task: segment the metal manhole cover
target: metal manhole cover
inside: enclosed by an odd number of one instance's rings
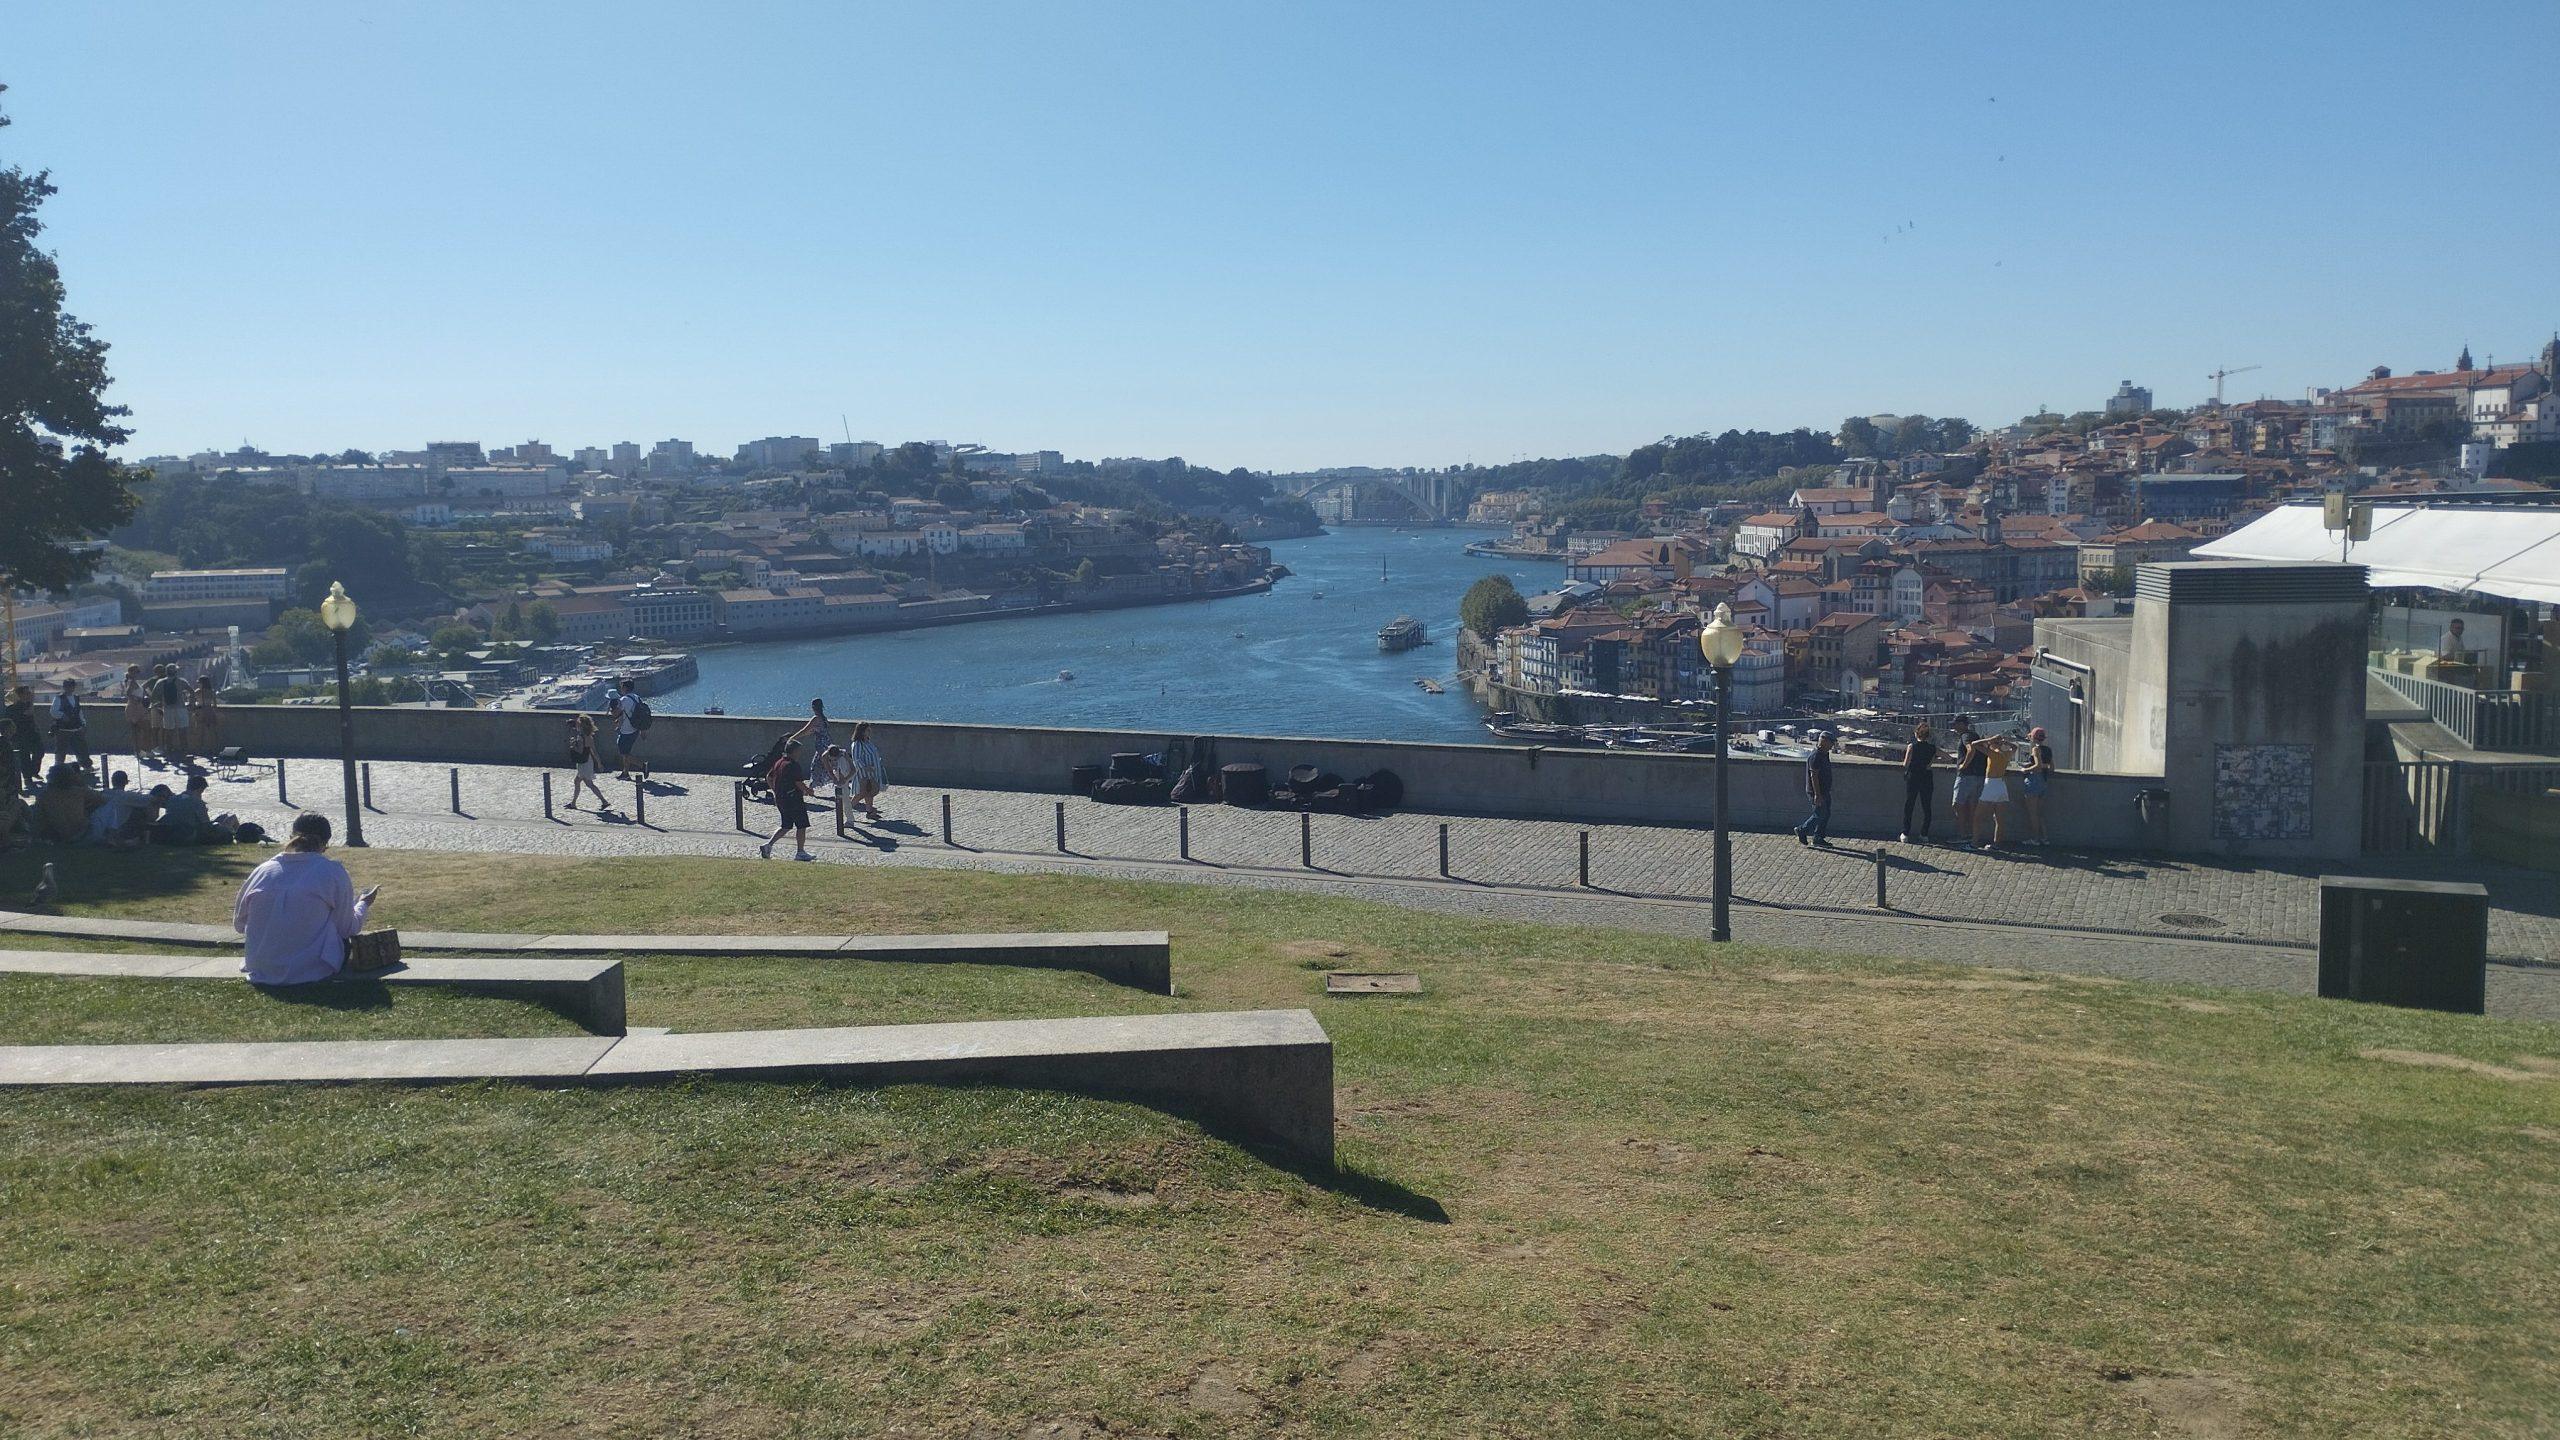
[[[2215,929],[2226,928],[2223,922],[2211,916],[2187,912],[2171,912],[2157,916],[2159,923],[2182,928],[2199,929]]]
[[[1419,994],[1422,989],[1420,976],[1409,973],[1360,972],[1330,972],[1325,976],[1327,993],[1338,995],[1384,994]]]

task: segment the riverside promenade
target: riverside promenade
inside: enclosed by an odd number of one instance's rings
[[[1969,964],[2310,993],[2320,873],[2482,881],[2492,892],[2490,1012],[2560,1020],[2560,881],[2512,867],[2395,862],[2256,864],[2055,848],[1984,851],[1846,835],[1830,851],[1803,847],[1783,832],[1738,831],[1734,837],[1737,940]],[[1404,813],[1369,818],[1194,806],[1185,812],[1014,791],[894,788],[882,799],[883,823],[857,822],[839,839],[822,804],[810,842],[821,863],[875,869],[905,865],[1081,874],[1343,894],[1413,908],[1551,923],[1590,924],[1705,936],[1712,839],[1706,830]],[[556,802],[546,818],[540,767],[373,762],[365,831],[372,845],[455,852],[576,856],[701,855],[749,858],[774,823],[772,807],[739,800],[727,778],[671,774],[644,787],[607,780],[614,811],[567,810],[568,777],[551,771]],[[287,760],[281,801],[273,764],[236,770],[215,783],[209,802],[275,829],[296,809],[342,814],[339,767],[330,761]],[[1880,851],[1888,909],[1875,905]],[[1448,836],[1448,874],[1439,870],[1443,828]]]

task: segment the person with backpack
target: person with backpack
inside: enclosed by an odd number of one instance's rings
[[[163,665],[152,685],[153,712],[159,733],[162,758],[184,765],[189,755],[188,691],[175,663]]]
[[[810,819],[807,804],[809,793],[808,780],[799,760],[799,745],[794,742],[785,745],[782,757],[772,768],[767,777],[779,814],[779,825],[773,834],[759,846],[761,858],[771,858],[774,846],[786,831],[796,834],[794,860],[809,861],[815,858],[808,850],[806,843]]]
[[[582,790],[595,794],[597,813],[610,811],[610,802],[598,785],[598,764],[595,751],[598,735],[596,723],[592,717],[580,713],[570,721],[567,748],[569,760],[574,772],[572,793],[566,809],[579,809],[578,799]]]
[[[51,700],[49,726],[54,762],[59,766],[76,748],[81,769],[93,769],[93,760],[85,732],[85,722],[78,696],[79,682],[75,679],[65,679],[58,694]]]
[[[626,676],[619,682],[619,692],[613,699],[611,712],[615,720],[618,769],[617,780],[629,780],[634,751],[643,735],[653,722],[651,710],[637,693],[635,679]],[[643,758],[637,762],[643,779],[649,778],[649,763]]]

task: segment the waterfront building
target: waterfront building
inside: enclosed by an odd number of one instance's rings
[[[627,598],[634,636],[667,641],[697,640],[712,634],[718,622],[718,612],[714,593],[691,586],[653,584],[635,588]]]

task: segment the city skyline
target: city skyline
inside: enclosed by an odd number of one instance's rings
[[[938,437],[1086,457],[1177,454],[1218,469],[1447,464],[1620,451],[1664,433],[1835,426],[1843,415],[1891,409],[2004,423],[2036,408],[2097,409],[2122,379],[2186,406],[2229,366],[2234,400],[2354,382],[2368,370],[2530,359],[2560,313],[2560,281],[2450,259],[2551,225],[2560,199],[2524,186],[2491,215],[2452,200],[2379,205],[2361,176],[2429,174],[2444,141],[2421,117],[2450,98],[2531,122],[2531,50],[2358,22],[2338,8],[2127,15],[1869,11],[1835,23],[1623,9],[1569,18],[1532,9],[1295,9],[1281,17],[1128,6],[1070,16],[1011,5],[917,14],[774,8],[713,22],[675,8],[369,16],[274,4],[212,14],[60,11],[21,16],[0,144],[63,187],[42,213],[76,314],[97,327],[137,433],[127,453],[374,448],[453,434],[583,445],[689,435],[711,451],[781,431],[889,442]],[[2181,28],[2210,23],[2215,45],[2179,44]]]

